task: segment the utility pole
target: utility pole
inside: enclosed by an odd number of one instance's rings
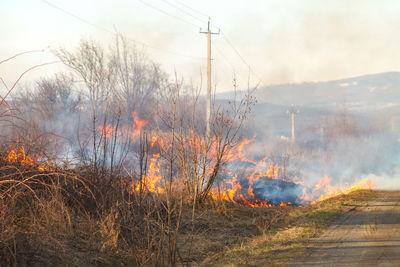
[[[211,35],[214,34],[218,34],[221,32],[220,31],[216,33],[211,32],[210,25],[210,16],[208,22],[208,27],[206,32],[202,32],[200,28],[200,33],[207,34],[207,96],[206,117],[206,136],[208,137],[212,136],[210,134],[210,130],[211,110],[211,59]]]
[[[290,114],[291,114],[291,141],[293,145],[295,142],[295,114],[298,114],[299,112],[299,110],[295,110],[295,108],[294,104],[292,104],[290,109],[285,113]]]

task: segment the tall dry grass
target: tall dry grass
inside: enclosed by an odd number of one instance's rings
[[[6,161],[3,153],[0,158],[0,203],[1,207],[0,218],[0,265],[30,266],[35,265],[55,265],[90,266],[123,264],[133,266],[174,266],[178,260],[176,238],[179,227],[182,204],[179,197],[160,196],[146,192],[140,195],[125,186],[122,177],[110,177],[107,188],[88,172],[74,170],[51,169],[43,171],[34,166],[25,165],[18,162],[11,163]]]

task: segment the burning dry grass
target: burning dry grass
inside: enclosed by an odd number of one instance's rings
[[[308,239],[316,234],[337,215],[349,208],[349,204],[354,204],[354,198],[370,197],[374,194],[367,191],[357,192],[304,207],[286,206],[275,206],[267,208],[252,208],[210,198],[193,212],[192,207],[183,201],[183,196],[177,192],[172,199],[156,192],[139,192],[130,190],[122,177],[111,177],[100,179],[88,170],[65,170],[42,165],[20,151],[13,154],[5,153],[0,158],[0,265],[36,265],[103,266],[147,266],[186,265],[191,266],[204,265],[265,265],[265,262],[280,263],[297,254]]]
[[[95,199],[89,182],[75,173],[59,169],[50,169],[46,170],[30,157],[25,154],[25,150],[21,149],[16,152],[0,156],[0,204],[1,208],[0,221],[0,264],[11,265],[27,265],[53,262],[57,262],[61,252],[65,252],[66,246],[63,241],[72,237],[76,214],[84,211],[88,199]]]

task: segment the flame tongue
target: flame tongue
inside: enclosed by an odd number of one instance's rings
[[[112,125],[108,124],[106,125],[102,125],[98,127],[98,130],[105,139],[108,140],[110,139],[112,135],[115,130],[115,129]]]
[[[143,127],[149,122],[145,120],[140,118],[136,113],[137,112],[132,112],[132,116],[134,119],[134,130],[132,136],[134,138],[138,137],[140,134],[143,128]]]
[[[3,159],[7,162],[13,164],[19,164],[23,166],[28,166],[33,167],[40,171],[44,171],[44,168],[39,165],[38,162],[38,158],[34,159],[34,158],[28,155],[26,155],[25,148],[24,146],[21,146],[18,150],[14,149],[15,148],[11,149],[7,156]]]
[[[334,197],[339,195],[348,194],[357,190],[364,189],[374,189],[376,186],[376,184],[372,179],[368,178],[363,180],[356,184],[352,186],[338,187],[332,187],[329,183],[331,179],[327,176],[324,177],[320,179],[320,183],[317,184],[318,188],[320,185],[322,180],[324,188],[326,188],[323,193],[316,199],[311,199],[312,202],[316,202],[324,200],[329,198]],[[313,192],[313,194],[315,190],[314,188]]]

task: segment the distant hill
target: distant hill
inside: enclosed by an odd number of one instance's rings
[[[385,73],[374,74],[337,80],[321,82],[308,82],[296,84],[285,84],[268,86],[262,87],[256,90],[255,94],[259,104],[266,103],[285,106],[292,105],[323,108],[331,108],[336,106],[345,104],[350,110],[376,109],[389,108],[398,106],[400,102],[400,72],[387,72]],[[231,97],[232,93],[219,94],[219,98],[226,98]]]
[[[338,112],[346,112],[357,118],[357,120],[361,123],[377,116],[386,117],[388,113],[393,119],[396,124],[400,123],[400,72],[387,72],[350,78],[321,82],[308,82],[296,84],[284,84],[261,87],[254,92],[258,102],[251,112],[249,119],[249,132],[267,132],[274,135],[279,134],[290,136],[290,117],[286,112],[293,103],[300,112],[296,117],[296,126],[300,129],[304,129],[319,122],[325,117]],[[227,99],[233,96],[232,92],[220,94],[216,98],[223,99]],[[238,95],[245,94],[242,90]]]

